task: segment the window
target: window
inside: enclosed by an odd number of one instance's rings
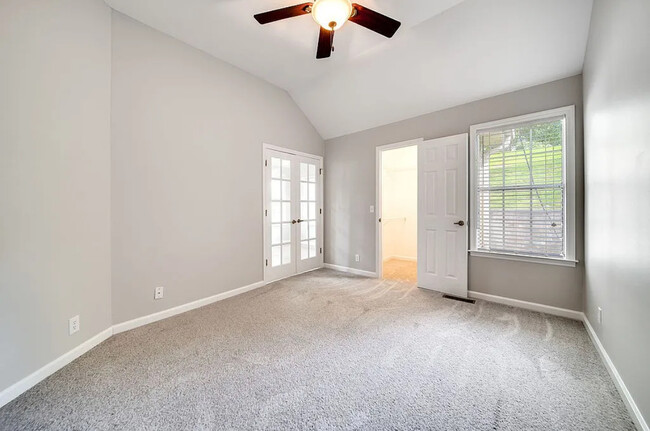
[[[471,254],[574,265],[575,252],[574,151],[574,106],[472,126],[471,131],[471,227]]]

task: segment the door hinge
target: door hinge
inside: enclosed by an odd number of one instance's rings
[[[323,254],[323,249],[321,246],[320,250],[320,254]]]
[[[265,210],[264,212],[265,216],[268,216],[268,210]]]
[[[324,174],[323,173],[323,169],[321,167],[319,170],[320,175]]]
[[[266,168],[268,165],[268,160],[267,161],[266,159],[264,164]]]
[[[322,207],[320,210],[320,214],[322,215]]]
[[[265,266],[269,267],[268,266],[268,259],[266,259],[265,262]]]

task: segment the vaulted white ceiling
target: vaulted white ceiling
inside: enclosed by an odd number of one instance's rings
[[[361,4],[401,21],[403,26],[391,40],[352,23],[348,23],[335,34],[335,54],[329,59],[315,60],[318,25],[307,15],[261,26],[252,17],[256,13],[299,3],[299,0],[105,0],[112,8],[266,80],[287,90],[324,138],[331,138],[423,114],[479,99],[577,74],[582,70],[591,14],[592,0],[356,0]]]

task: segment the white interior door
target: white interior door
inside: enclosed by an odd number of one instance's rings
[[[272,150],[266,150],[265,155],[265,237],[265,281],[271,281],[287,277],[296,273],[295,254],[295,197],[297,186],[294,173],[295,167],[292,161],[292,155]]]
[[[323,233],[322,212],[322,160],[271,149],[265,149],[264,156],[265,161],[264,172],[264,233],[265,281],[269,282],[291,276],[298,273],[321,267],[323,263],[322,237]]]
[[[322,238],[323,234],[322,211],[322,172],[320,160],[300,156],[296,156],[294,160],[299,169],[296,171],[299,175],[299,212],[297,221],[298,229],[297,272],[299,273],[311,270],[323,266],[323,257]]]
[[[467,298],[467,275],[468,271],[467,228],[468,182],[467,178],[468,134],[454,136],[426,141],[419,144],[418,155],[418,286],[460,297]]]

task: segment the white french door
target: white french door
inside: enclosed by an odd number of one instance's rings
[[[468,261],[467,242],[467,216],[468,194],[467,172],[468,134],[454,136],[426,141],[419,144],[418,151],[418,286],[452,295],[466,298],[468,289],[467,278]]]
[[[280,150],[267,148],[264,151],[264,221],[265,281],[270,282],[324,266],[322,238],[323,234],[322,193],[322,159],[301,154],[294,154]]]
[[[296,260],[298,273],[317,268],[323,265],[322,235],[323,227],[321,185],[322,172],[321,161],[303,156],[295,156],[294,161],[299,167],[299,182],[300,186],[298,198],[299,208],[297,223],[299,227],[297,247],[299,251]]]

